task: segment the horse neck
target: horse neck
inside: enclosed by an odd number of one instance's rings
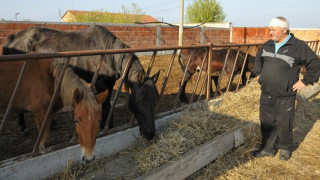
[[[88,101],[89,105],[88,106],[92,105],[94,97],[93,94],[85,81],[81,79],[73,72],[71,68],[67,67],[64,72],[63,74],[60,91],[60,95],[64,106],[74,106],[73,98],[73,94],[77,88],[84,96],[84,98],[90,100]],[[52,66],[52,70],[55,81],[55,85],[57,85],[58,78],[59,76],[62,72],[63,68],[63,64],[61,63],[54,63]],[[89,101],[91,100],[92,102]]]
[[[134,55],[132,58],[131,65],[128,71],[127,80],[129,83],[133,83],[135,84],[139,83],[139,77],[138,77],[140,72],[143,71],[144,73],[144,69],[143,67],[139,61],[138,57]],[[122,71],[121,74],[123,73]],[[123,69],[124,71],[124,68]]]

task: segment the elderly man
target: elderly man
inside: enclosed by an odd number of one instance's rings
[[[279,159],[282,160],[287,160],[291,158],[293,147],[293,122],[295,115],[295,100],[297,91],[303,88],[307,85],[318,81],[320,73],[320,61],[316,54],[310,49],[306,43],[294,37],[292,33],[289,32],[289,22],[283,17],[276,17],[271,20],[269,26],[271,40],[266,42],[257,54],[254,67],[254,74],[256,78],[261,86],[260,109],[260,118],[262,141],[260,149],[252,153],[256,157],[275,156],[279,147],[280,148]],[[303,78],[299,80],[300,66],[305,65],[307,72]],[[278,139],[279,146],[275,148],[275,142]]]

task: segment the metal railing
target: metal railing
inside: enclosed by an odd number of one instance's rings
[[[204,67],[204,63],[206,60],[208,65],[197,101],[199,101],[203,93],[203,90],[206,86],[206,101],[211,99],[210,89],[211,87],[211,63],[213,55],[212,48],[229,48],[225,58],[223,68],[220,74],[216,90],[218,90],[223,77],[230,50],[232,48],[238,48],[237,54],[234,61],[232,72],[229,78],[234,76],[235,70],[235,65],[236,65],[240,50],[243,47],[247,47],[244,62],[241,69],[241,76],[244,71],[244,67],[247,60],[249,48],[252,47],[256,48],[254,49],[255,54],[262,43],[250,44],[236,44],[216,45],[209,43],[205,45],[173,46],[169,47],[153,48],[142,48],[120,49],[101,50],[81,51],[58,52],[54,53],[37,53],[13,55],[6,55],[0,56],[0,62],[17,61],[25,60],[24,66],[21,70],[20,75],[2,121],[0,128],[0,137],[3,130],[11,110],[16,97],[24,75],[25,69],[29,60],[49,58],[66,58],[64,69],[68,66],[71,57],[100,55],[100,61],[91,83],[91,87],[93,87],[102,66],[105,55],[110,54],[130,53],[131,54],[139,52],[154,52],[148,66],[147,75],[149,75],[153,66],[158,51],[174,50],[161,88],[159,100],[161,100],[165,90],[177,51],[183,49],[199,49],[204,48],[208,49],[202,61],[201,67],[195,83],[189,103],[193,103],[194,96],[200,81],[200,76]],[[117,101],[124,79],[126,76],[128,71],[132,56],[130,56],[125,68],[124,72],[121,76],[119,84],[115,95],[104,130],[99,136],[103,136],[114,132],[128,128],[136,124],[131,119],[131,122],[125,125],[108,130],[109,123]],[[44,121],[38,136],[36,144],[34,145],[33,152],[37,152],[41,138],[42,138],[44,130],[49,122],[48,117],[51,112],[53,103],[54,104],[56,95],[60,87],[62,76],[58,79],[58,85],[55,90],[52,98]],[[191,53],[180,83],[179,88],[172,110],[157,115],[157,117],[161,117],[167,115],[180,111],[183,108],[177,108],[177,104],[182,88],[182,83],[186,76],[189,64],[194,53]],[[319,47],[320,49],[319,41],[307,41],[308,46],[319,55]],[[232,82],[228,82],[226,91],[228,91]],[[240,77],[237,84],[236,91],[239,89]]]

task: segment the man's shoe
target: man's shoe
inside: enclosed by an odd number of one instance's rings
[[[292,154],[293,153],[289,150],[280,150],[279,159],[282,160],[286,161],[289,160]]]
[[[274,157],[276,155],[276,151],[270,152],[263,150],[258,150],[253,152],[253,156],[257,158],[268,157],[269,156],[270,157]]]

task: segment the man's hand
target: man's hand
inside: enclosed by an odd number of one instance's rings
[[[259,74],[256,78],[257,82],[259,80],[260,76]]]
[[[299,90],[307,86],[300,80],[294,84],[293,87],[293,91]]]

